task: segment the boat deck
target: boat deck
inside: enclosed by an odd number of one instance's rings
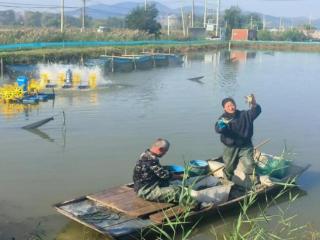
[[[174,205],[170,203],[162,203],[147,201],[137,196],[137,195],[133,188],[128,186],[120,186],[122,187],[117,187],[105,190],[105,191],[91,195],[87,196],[88,199],[95,201],[104,206],[125,214],[132,217],[142,217],[150,214],[156,212],[169,208]]]

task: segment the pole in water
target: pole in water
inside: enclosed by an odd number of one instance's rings
[[[36,122],[22,127],[24,129],[34,129],[39,127],[43,125],[52,120],[54,120],[54,117],[49,117],[51,118],[47,118]]]
[[[4,80],[3,67],[3,58],[1,58],[0,63],[1,67],[0,65],[1,71],[0,69],[1,73],[1,80],[3,81]]]

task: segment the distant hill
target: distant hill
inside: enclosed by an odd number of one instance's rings
[[[131,11],[138,6],[143,6],[143,3],[140,3],[129,1],[110,5],[108,4],[98,4],[88,5],[86,10],[86,14],[91,17],[95,19],[104,19],[110,17],[123,17],[127,15]],[[287,28],[298,26],[300,26],[309,22],[308,18],[302,17],[295,18],[281,18],[281,25]],[[154,2],[156,6],[159,11],[159,16],[166,16],[169,14],[181,15],[181,9],[179,8],[172,9],[163,4],[159,2]],[[268,15],[265,15],[266,23],[267,28],[279,28],[280,22],[280,18]],[[199,5],[195,7],[195,14],[198,16],[202,16],[204,11],[204,7]],[[72,11],[67,11],[66,14],[75,17],[79,17],[80,13],[80,9]],[[312,25],[320,29],[320,19],[316,19],[312,21]],[[191,6],[186,6],[183,8],[185,13],[191,12],[192,8]],[[262,19],[263,14],[258,13]],[[248,14],[248,12],[244,12]]]
[[[87,6],[86,10],[86,14],[91,17],[95,19],[101,19],[111,17],[123,17],[125,16],[131,11],[135,8],[139,6],[143,6],[143,4],[135,2],[131,2],[127,1],[129,2],[123,2],[116,4],[111,5],[105,4],[99,4],[91,5]],[[158,2],[153,2],[157,5],[156,6],[159,11],[160,15],[166,15],[172,12],[172,10],[166,6]],[[79,10],[76,10],[72,11],[66,12],[67,15],[74,16],[79,16]]]

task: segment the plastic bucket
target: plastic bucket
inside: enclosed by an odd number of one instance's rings
[[[23,87],[23,91],[27,91],[28,85],[28,78],[25,76],[19,76],[16,80],[17,83],[19,87]]]
[[[203,160],[192,160],[188,163],[189,169],[189,175],[192,176],[196,176],[207,175],[210,171],[209,165],[207,161]]]

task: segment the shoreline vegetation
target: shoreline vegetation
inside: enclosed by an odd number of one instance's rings
[[[92,29],[82,33],[75,29],[71,29],[63,33],[55,29],[19,29],[15,30],[3,29],[0,32],[0,56],[5,64],[22,63],[48,62],[62,61],[66,59],[93,57],[98,57],[103,54],[113,55],[130,54],[138,54],[142,52],[183,53],[206,50],[235,49],[278,51],[297,51],[320,52],[320,42],[303,42],[281,41],[236,41],[200,39],[190,39],[184,36],[180,31],[173,32],[169,37],[163,33],[159,39],[155,40],[153,36],[142,31],[137,30],[119,29],[107,32],[99,33]]]
[[[206,41],[190,41],[190,44],[186,41],[179,43],[157,44],[156,42],[148,45],[132,45],[114,46],[110,45],[104,46],[79,46],[75,45],[74,47],[46,47],[34,49],[4,50],[0,51],[0,56],[5,64],[24,63],[51,62],[62,61],[68,59],[90,58],[98,57],[101,55],[113,55],[117,56],[125,54],[139,54],[142,52],[165,53],[174,53],[181,54],[191,52],[209,50],[221,50],[225,49],[234,50],[249,50],[253,51],[257,50],[274,51],[291,51],[314,52],[320,52],[320,43],[298,42],[283,42],[261,41],[224,41],[208,40]]]

